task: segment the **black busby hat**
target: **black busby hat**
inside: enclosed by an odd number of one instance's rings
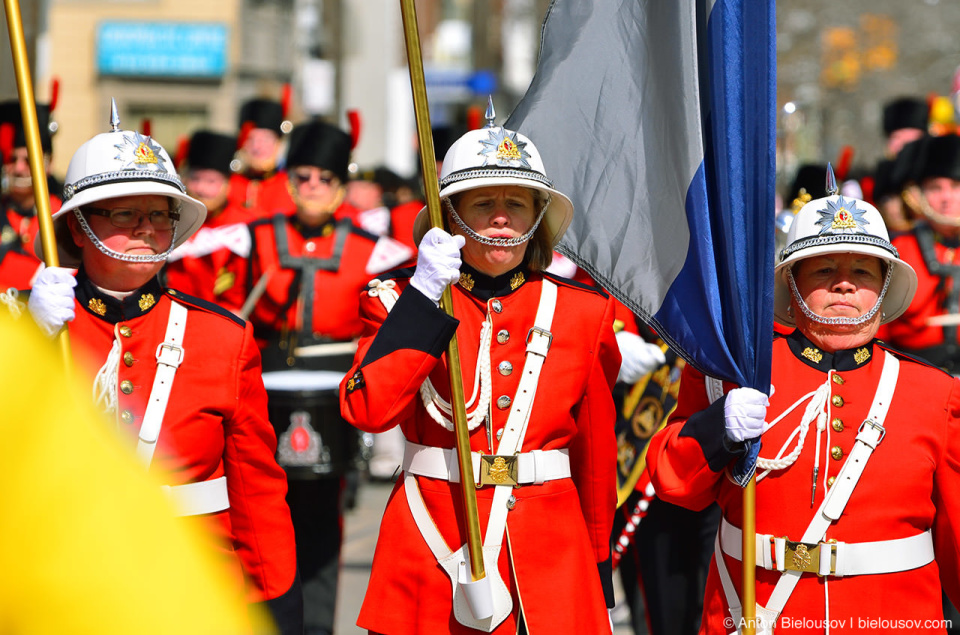
[[[800,166],[795,176],[787,197],[784,202],[796,212],[806,203],[812,200],[826,197],[826,181],[827,169],[826,165],[816,164],[805,164]]]
[[[348,170],[352,145],[352,140],[349,134],[337,127],[318,120],[315,120],[295,126],[290,136],[286,165],[288,169],[297,166],[312,166],[329,170],[338,176],[343,183],[347,182],[349,177]]]
[[[189,142],[187,157],[188,166],[192,169],[213,169],[227,176],[232,174],[231,166],[237,146],[237,137],[205,130],[201,130],[194,133]]]
[[[0,102],[0,125],[10,126],[12,130],[12,145],[10,149],[26,146],[25,133],[19,100]],[[43,104],[36,104],[37,112],[37,120],[42,150],[46,153],[52,153],[52,135],[56,125],[51,129],[50,107]]]
[[[894,162],[890,178],[898,187],[902,188],[908,184],[918,182],[922,176],[921,172],[924,166],[928,143],[931,137],[925,136],[904,145],[893,160]]]
[[[873,191],[873,200],[878,201],[884,197],[892,195],[898,195],[902,188],[902,183],[897,183],[894,177],[895,160],[887,159],[881,159],[877,164],[873,173],[874,184]]]
[[[960,137],[952,134],[936,137],[931,137],[927,140],[919,176],[922,179],[927,178],[944,177],[960,181]]]
[[[913,128],[927,131],[929,119],[929,107],[926,100],[913,97],[901,97],[887,103],[883,110],[883,128],[885,136],[889,136],[896,130]]]
[[[279,135],[282,135],[282,126],[285,115],[283,106],[281,102],[263,98],[257,98],[248,101],[241,106],[239,126],[242,129],[251,127],[256,128],[271,129]]]

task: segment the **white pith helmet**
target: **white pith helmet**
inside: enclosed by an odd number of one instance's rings
[[[552,246],[556,245],[572,220],[573,214],[573,204],[567,196],[552,187],[552,182],[547,178],[540,154],[533,143],[524,135],[493,124],[493,107],[490,99],[486,115],[488,122],[484,128],[469,131],[453,143],[445,155],[439,181],[439,195],[442,200],[460,192],[491,186],[515,185],[542,191],[551,197],[541,225],[548,234]],[[430,227],[428,211],[426,206],[419,211],[414,224],[414,239],[417,245]]]
[[[827,254],[854,253],[877,257],[893,268],[889,286],[883,299],[881,324],[894,320],[907,309],[917,288],[917,275],[911,266],[899,258],[897,250],[890,242],[888,233],[880,213],[875,207],[864,201],[838,194],[832,168],[828,164],[827,179],[827,197],[808,202],[799,211],[789,229],[785,248],[781,250],[775,272],[774,316],[776,321],[786,326],[796,326],[794,317],[787,312],[791,302],[791,293],[785,270],[803,259]]]
[[[180,219],[177,224],[174,248],[182,244],[202,226],[207,211],[203,203],[187,195],[169,154],[153,139],[136,131],[120,130],[115,101],[111,103],[111,131],[97,135],[80,146],[71,159],[66,173],[63,191],[63,206],[52,216],[61,267],[76,267],[80,266],[66,222],[66,217],[76,209],[102,200],[135,195],[158,195],[172,197],[179,207]],[[34,252],[42,259],[42,247],[39,234],[34,243]]]

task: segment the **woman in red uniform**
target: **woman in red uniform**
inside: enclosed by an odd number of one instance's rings
[[[941,585],[954,600],[959,596],[957,519],[960,515],[960,383],[950,375],[885,347],[873,338],[880,324],[897,318],[909,304],[918,283],[913,269],[897,257],[877,209],[863,201],[838,195],[829,185],[827,197],[808,202],[797,215],[776,269],[774,314],[778,322],[797,329],[774,340],[771,394],[719,383],[686,366],[681,384],[679,404],[668,426],[651,439],[647,465],[659,497],[697,510],[716,500],[724,513],[707,584],[701,633],[731,633],[740,623],[742,492],[731,469],[747,450],[746,441],[762,438],[756,485],[756,589],[758,633],[943,633]]]
[[[612,606],[609,539],[616,503],[614,412],[612,389],[621,362],[613,329],[614,301],[600,290],[543,272],[574,211],[568,198],[551,187],[535,145],[520,134],[494,125],[489,112],[487,127],[464,134],[446,153],[440,182],[446,227],[427,230],[426,211],[422,211],[414,230],[420,249],[417,267],[373,280],[360,300],[365,328],[353,367],[341,387],[341,409],[347,420],[365,431],[380,432],[399,425],[407,441],[400,479],[385,510],[368,590],[357,624],[373,632],[394,635],[474,632],[601,633],[611,630],[605,606]],[[457,570],[469,570],[453,428],[445,347],[456,331],[469,424],[485,565],[492,609],[470,604]],[[451,282],[455,319],[437,307],[443,289]]]
[[[167,491],[181,516],[192,516],[218,539],[217,547],[235,572],[238,585],[246,583],[250,602],[266,602],[284,634],[302,631],[302,600],[297,576],[293,527],[285,500],[286,478],[274,458],[276,438],[267,417],[267,397],[261,378],[260,358],[251,327],[224,309],[160,286],[157,276],[171,250],[186,240],[202,225],[206,211],[203,205],[186,194],[167,153],[151,137],[120,129],[114,105],[112,132],[97,135],[79,148],[67,168],[64,207],[53,217],[61,267],[43,269],[32,292],[29,307],[36,321],[51,335],[67,322],[72,350],[80,368],[88,373],[97,403],[109,414],[144,464],[167,480]],[[67,267],[80,267],[75,277]]]

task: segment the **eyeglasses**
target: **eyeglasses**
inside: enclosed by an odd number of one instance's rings
[[[291,179],[295,182],[296,185],[302,185],[310,182],[316,173],[308,171],[295,171],[290,174]],[[327,172],[322,172],[317,175],[317,177],[320,183],[324,185],[329,185],[339,179],[334,175]]]
[[[160,210],[145,212],[139,210],[120,208],[108,210],[106,209],[85,207],[83,211],[88,214],[106,217],[112,225],[118,228],[131,229],[139,227],[144,217],[157,230],[170,230],[180,218],[180,213],[168,210]]]

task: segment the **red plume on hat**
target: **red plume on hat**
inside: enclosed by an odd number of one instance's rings
[[[51,81],[50,101],[48,107],[51,117],[57,105],[59,97],[60,82],[58,78],[54,77]]]
[[[7,162],[12,155],[14,144],[15,129],[13,124],[9,122],[0,123],[0,155],[2,158],[3,162]]]
[[[837,178],[842,181],[846,179],[851,169],[854,153],[854,148],[849,145],[844,145],[841,149],[841,151],[837,161],[837,167],[835,171],[836,177]]]
[[[468,131],[480,129],[482,117],[480,107],[476,105],[472,105],[467,108],[466,117],[466,122]]]
[[[179,136],[176,153],[172,158],[175,167],[178,171],[188,156],[190,145],[190,138],[185,135]]]
[[[280,101],[282,112],[282,116],[285,120],[289,115],[290,109],[290,105],[292,101],[292,87],[290,83],[286,83],[282,85]]]
[[[361,133],[361,117],[359,111],[354,109],[351,109],[346,112],[350,126],[351,146],[351,150],[355,149],[359,141]]]
[[[151,136],[151,130],[152,126],[150,118],[145,118],[141,121],[140,132],[145,136]]]

